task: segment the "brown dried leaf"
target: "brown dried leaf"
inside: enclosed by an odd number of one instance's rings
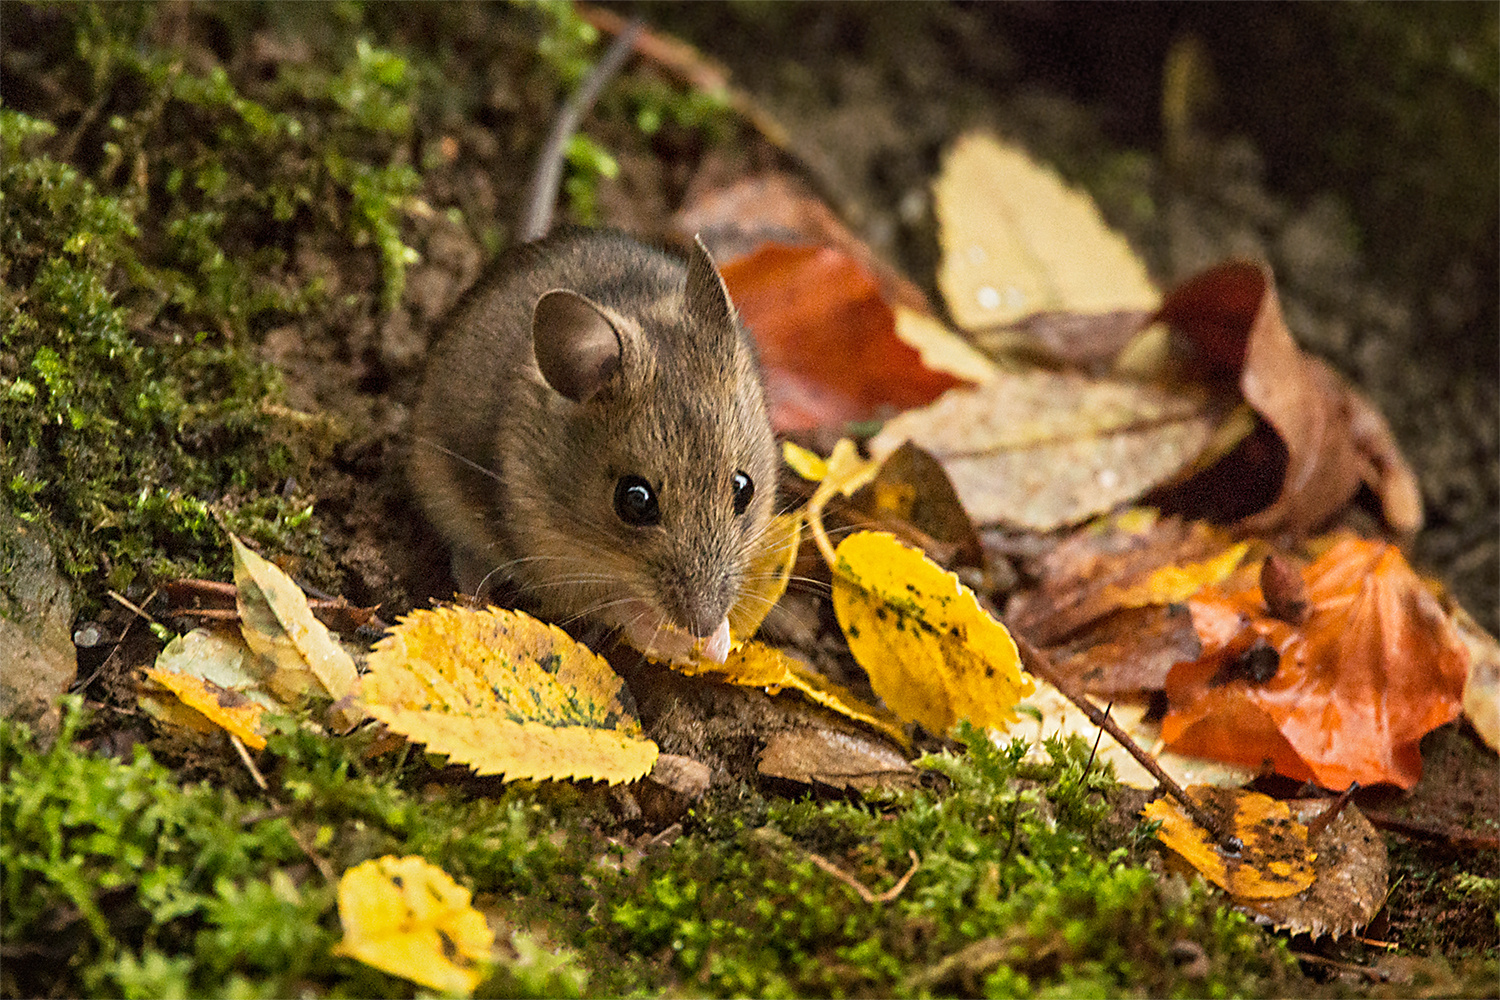
[[[1422,505],[1416,480],[1378,411],[1324,362],[1300,351],[1284,321],[1270,270],[1258,264],[1235,260],[1213,267],[1174,289],[1163,301],[1157,316],[1190,341],[1196,352],[1195,361],[1206,377],[1235,380],[1245,399],[1276,432],[1288,454],[1278,497],[1269,507],[1245,519],[1240,526],[1246,533],[1309,532],[1341,510],[1363,482],[1380,498],[1385,519],[1397,532],[1414,533],[1422,524]]]

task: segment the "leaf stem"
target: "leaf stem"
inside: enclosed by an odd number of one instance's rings
[[[1221,849],[1232,855],[1238,855],[1243,849],[1243,841],[1223,829],[1219,821],[1200,806],[1185,791],[1160,765],[1154,757],[1131,738],[1108,714],[1092,704],[1075,684],[1056,669],[1047,656],[1019,635],[1012,634],[1023,664],[1029,672],[1048,681],[1083,711],[1092,723],[1106,731],[1149,772],[1182,807],[1197,824],[1211,835]]]

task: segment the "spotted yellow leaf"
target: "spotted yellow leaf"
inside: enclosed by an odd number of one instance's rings
[[[1145,818],[1163,823],[1157,837],[1214,884],[1240,899],[1268,899],[1289,897],[1305,890],[1314,882],[1316,853],[1309,848],[1309,828],[1293,818],[1288,804],[1261,794],[1233,788],[1191,786],[1186,793],[1244,844],[1237,856],[1226,853],[1203,828],[1194,823],[1175,801],[1165,797],[1150,802],[1141,813]]]
[[[241,632],[249,648],[260,658],[268,689],[282,703],[291,704],[305,694],[318,694],[339,701],[352,692],[358,677],[354,663],[325,626],[313,616],[304,593],[280,568],[258,555],[232,536],[237,605],[241,620]],[[340,708],[335,711],[349,725],[358,720],[354,713]]]
[[[145,673],[148,678],[171,691],[184,705],[196,711],[215,725],[238,737],[250,748],[258,750],[266,747],[266,740],[259,730],[259,723],[265,707],[232,690],[223,687],[201,677],[154,668],[146,668]]]
[[[1017,649],[1005,628],[980,607],[973,593],[952,574],[884,532],[858,532],[845,538],[835,550],[832,603],[853,655],[869,676],[874,690],[900,718],[919,723],[934,733],[945,734],[962,718],[982,727],[1004,727],[1016,718],[1015,704],[1033,688],[1030,678],[1021,671]]]
[[[674,668],[689,676],[707,675],[716,680],[740,686],[764,688],[773,696],[784,689],[796,690],[812,701],[847,717],[864,723],[889,736],[905,747],[909,742],[901,721],[890,712],[866,703],[845,688],[829,680],[781,650],[766,644],[751,642],[734,649],[722,665],[700,657],[690,662],[674,662]]]
[[[521,613],[494,609],[477,611],[450,607],[412,612],[374,647],[362,685],[364,710],[393,730],[483,774],[504,774],[507,779],[593,778],[613,783],[635,780],[650,771],[659,753],[655,744],[643,736],[639,723],[628,711],[629,693],[607,662],[558,628]]]
[[[360,864],[346,871],[338,885],[338,910],[345,937],[333,948],[333,954],[348,957],[431,989],[469,996],[482,980],[495,938],[483,916],[471,906],[471,892],[457,884],[447,873],[418,856],[386,856]]]
[[[734,639],[743,640],[753,637],[768,614],[786,591],[799,548],[803,517],[800,512],[775,516],[762,537],[759,553],[751,563],[741,595],[729,613],[731,635]]]

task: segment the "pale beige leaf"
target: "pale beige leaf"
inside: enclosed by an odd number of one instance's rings
[[[1205,394],[1189,387],[1174,389],[1122,379],[1095,379],[1040,371],[1006,372],[980,387],[950,390],[931,405],[896,416],[870,443],[871,453],[879,460],[910,440],[940,460],[975,524],[999,524],[1042,532],[1080,522],[1137,497],[1168,480],[1192,462],[1211,438],[1218,421]]]
[[[969,331],[1011,323],[1037,311],[1106,312],[1125,309],[1154,309],[1160,299],[1143,266],[1123,238],[1107,227],[1090,196],[1065,184],[1052,169],[1038,164],[1024,152],[981,132],[962,136],[948,153],[935,188],[936,211],[941,231],[942,259],[937,282],[956,324]]]
[[[259,556],[231,535],[241,630],[247,645],[267,665],[266,682],[271,693],[287,704],[308,693],[329,697],[337,702],[351,693],[358,676],[353,660],[309,609],[306,596],[280,568]],[[337,710],[344,722],[351,724],[357,720],[357,712]]]

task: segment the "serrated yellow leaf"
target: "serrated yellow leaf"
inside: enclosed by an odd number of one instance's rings
[[[782,445],[784,462],[804,479],[814,482],[821,482],[828,472],[828,462],[817,454],[790,441],[784,441]]]
[[[1015,704],[1033,689],[1030,678],[1021,671],[1018,652],[1006,629],[980,607],[973,593],[952,574],[884,532],[858,532],[847,537],[834,552],[833,593],[834,608],[853,655],[869,675],[873,689],[899,717],[919,723],[934,733],[945,734],[962,718],[982,727],[1004,727],[1016,718]]]
[[[642,777],[654,765],[658,752],[627,708],[629,694],[605,661],[560,629],[518,612],[495,609],[477,611],[449,607],[407,615],[372,651],[361,687],[364,710],[393,730],[483,774],[504,774],[507,780],[575,778],[622,782]]]
[[[851,439],[843,438],[836,443],[827,461],[827,473],[822,479],[819,492],[826,490],[839,492],[848,497],[875,478],[879,473],[881,461],[861,458],[857,447]]]
[[[272,694],[288,705],[307,693],[327,696],[337,702],[350,694],[359,676],[351,658],[336,641],[325,626],[313,616],[304,593],[281,569],[258,555],[231,535],[241,632],[249,648],[259,656],[267,668],[266,683]],[[358,720],[355,713],[339,710],[339,714],[348,725]]]
[[[145,669],[146,676],[170,691],[186,706],[196,711],[215,725],[238,737],[250,748],[258,750],[266,747],[266,741],[259,731],[259,722],[265,708],[242,695],[201,677],[154,668]]]
[[[785,593],[799,548],[803,517],[800,511],[796,513],[776,515],[768,526],[760,542],[760,551],[751,562],[741,594],[728,616],[732,637],[738,641],[753,637],[770,611]]]
[[[710,676],[716,680],[740,686],[763,688],[773,696],[783,689],[796,690],[812,701],[888,735],[903,746],[910,745],[902,722],[890,712],[864,702],[845,688],[829,680],[781,650],[762,643],[751,642],[734,649],[722,665],[700,657],[689,662],[673,661],[672,667],[688,676]]]
[[[469,996],[480,982],[495,939],[482,914],[472,907],[470,891],[458,885],[447,873],[418,856],[387,856],[360,864],[344,873],[338,886],[338,907],[345,938],[332,949],[334,954],[348,957],[432,989]]]
[[[1176,802],[1166,797],[1154,800],[1141,811],[1145,819],[1161,821],[1158,838],[1212,882],[1240,899],[1271,899],[1292,896],[1309,887],[1315,879],[1313,864],[1317,855],[1309,847],[1308,827],[1294,819],[1287,803],[1241,789],[1194,786],[1186,793],[1244,843],[1238,855],[1225,854],[1209,833],[1195,823]]]

